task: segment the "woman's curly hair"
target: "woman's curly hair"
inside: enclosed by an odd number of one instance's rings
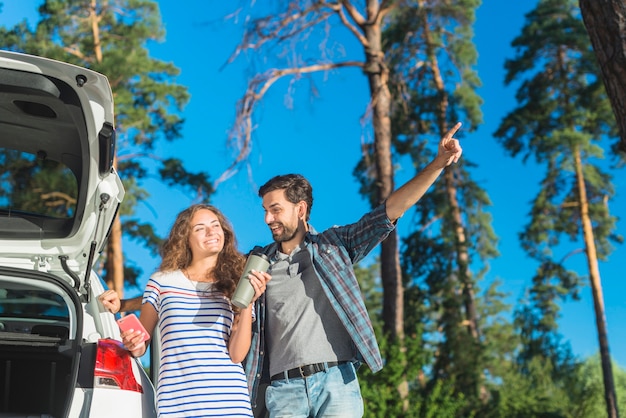
[[[232,226],[225,216],[214,206],[206,204],[196,204],[180,212],[177,216],[168,236],[159,248],[162,261],[159,270],[166,271],[182,270],[188,267],[192,260],[192,254],[189,244],[189,238],[191,231],[191,220],[196,212],[200,210],[208,210],[214,213],[219,221],[224,233],[224,246],[218,257],[216,265],[212,271],[207,271],[206,276],[215,276],[215,290],[221,292],[230,299],[243,271],[246,259],[237,249],[237,242]]]

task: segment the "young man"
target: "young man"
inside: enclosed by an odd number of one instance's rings
[[[257,319],[253,325],[253,340],[245,365],[255,415],[262,416],[266,407],[270,416],[337,417],[362,417],[364,410],[355,368],[364,361],[374,373],[379,371],[383,364],[372,326],[352,266],[361,260],[393,231],[398,219],[419,200],[447,166],[458,161],[463,150],[453,136],[460,127],[459,123],[441,139],[436,158],[412,179],[391,194],[386,201],[353,224],[331,228],[318,234],[308,222],[313,201],[311,184],[303,177],[296,174],[275,176],[258,190],[265,212],[265,220],[275,241],[263,249],[272,262],[269,271],[272,277],[265,292],[257,302]],[[264,408],[261,389],[266,389]]]

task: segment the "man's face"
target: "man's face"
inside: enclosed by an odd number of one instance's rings
[[[273,191],[266,193],[263,197],[263,207],[265,211],[265,222],[269,227],[273,237],[276,242],[288,242],[295,238],[299,227],[299,219],[302,214],[303,206],[303,202],[296,204],[289,202],[285,197],[285,193],[282,189]]]

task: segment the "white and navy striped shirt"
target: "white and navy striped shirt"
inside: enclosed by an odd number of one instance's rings
[[[149,303],[156,309],[159,318],[158,325],[161,337],[160,369],[157,385],[157,407],[159,417],[252,417],[249,394],[243,369],[241,364],[234,364],[230,359],[227,345],[233,320],[233,311],[227,298],[221,293],[213,292],[211,283],[189,281],[181,271],[156,273],[148,281],[144,295],[144,303]]]

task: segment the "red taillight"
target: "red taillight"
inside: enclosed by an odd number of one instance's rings
[[[119,341],[112,339],[102,339],[98,341],[94,377],[94,387],[118,388],[123,390],[127,390],[144,393],[142,387],[136,380],[132,368],[132,358],[128,352]]]

